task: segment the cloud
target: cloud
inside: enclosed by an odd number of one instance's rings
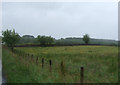
[[[47,3],[41,3],[43,2],[36,3],[31,2],[27,3],[23,2],[22,3],[18,2],[20,3],[3,3],[3,30],[8,29],[13,29],[13,28],[19,33],[22,35],[27,34],[31,34],[35,36],[40,35],[48,35],[52,36],[56,38],[66,37],[69,36],[73,37],[75,36],[80,37],[86,33],[87,33],[92,37],[96,38],[109,39],[118,39],[118,34],[117,28],[118,30],[117,17],[117,3],[110,2],[105,3],[103,2],[99,3],[93,2],[88,2],[70,3],[71,2],[63,3],[53,3],[55,2]]]

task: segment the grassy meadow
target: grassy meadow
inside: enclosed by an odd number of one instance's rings
[[[4,48],[3,49],[2,55],[3,69],[6,74],[8,84],[9,83],[28,83],[26,82],[33,83],[79,83],[80,81],[80,67],[84,66],[84,83],[117,83],[118,81],[118,47],[112,46],[63,46],[59,47],[19,47],[15,48],[15,52],[14,53],[9,50],[10,49]],[[64,68],[63,71],[65,75],[65,77],[61,71],[61,69],[60,64],[62,60],[64,64]],[[49,60],[52,60],[52,66],[51,73],[49,70]],[[45,63],[43,68],[42,69],[41,60],[43,58],[45,59]],[[36,59],[38,55],[38,65],[36,65]],[[34,55],[32,61],[30,55]],[[29,55],[29,56],[27,55],[28,53]]]

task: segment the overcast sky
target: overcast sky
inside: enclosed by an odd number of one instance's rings
[[[38,35],[44,35],[51,36],[57,39],[61,38],[70,37],[81,37],[85,34],[89,34],[91,38],[106,39],[110,39],[117,40],[118,38],[118,7],[117,2],[81,2],[77,3],[70,2],[72,3],[66,2],[57,2],[44,2],[46,3],[40,2],[15,2],[17,3],[11,2],[4,2],[2,5],[2,19],[3,29],[1,30],[11,29],[15,29],[21,36],[27,34],[34,35],[35,37]]]

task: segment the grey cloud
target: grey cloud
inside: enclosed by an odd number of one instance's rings
[[[117,2],[115,3],[111,2],[105,3],[86,2],[82,3],[83,2],[79,3],[56,3],[50,2],[52,3],[43,3],[41,2],[37,3],[33,2],[25,3],[10,3],[6,2],[8,3],[3,3],[3,30],[8,29],[13,29],[13,27],[16,31],[22,35],[27,34],[33,34],[31,35],[37,36],[38,34],[43,35],[48,35],[52,36],[56,38],[67,37],[72,37],[77,36],[75,37],[80,37],[86,33],[88,33],[91,37],[95,38],[110,39],[118,39],[118,31],[117,16]]]

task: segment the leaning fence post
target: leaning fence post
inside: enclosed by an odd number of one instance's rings
[[[81,69],[80,77],[81,75],[80,80],[81,85],[83,85],[84,75],[84,67],[79,68]]]
[[[49,60],[49,64],[50,68],[49,69],[51,73],[51,68],[52,62],[53,61]]]
[[[36,59],[36,63],[38,66],[38,55]]]
[[[32,55],[30,55],[30,61],[32,61]]]
[[[61,71],[64,76],[65,76],[65,71],[63,61],[62,61],[60,65],[61,65]]]
[[[31,56],[31,61],[33,61],[33,53]]]
[[[44,58],[42,58],[42,69],[44,66]]]
[[[24,59],[27,57],[27,54],[25,54]]]

